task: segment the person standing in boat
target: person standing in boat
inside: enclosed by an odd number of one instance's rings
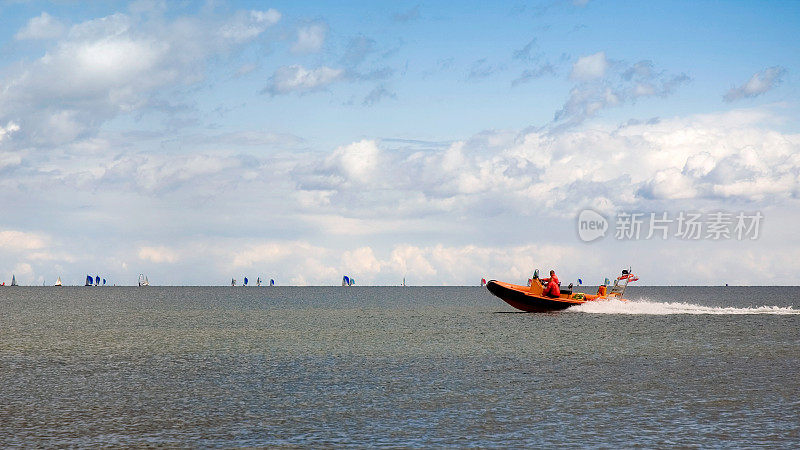
[[[552,297],[560,297],[560,284],[559,280],[556,275],[554,270],[550,270],[550,277],[541,280],[543,284],[547,283],[546,284],[543,294]]]

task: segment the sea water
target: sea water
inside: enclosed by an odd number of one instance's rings
[[[63,287],[0,287],[0,446],[12,446],[359,446],[439,447],[602,446],[798,447],[800,438],[800,289],[796,287],[629,287],[628,301],[589,304],[552,314],[520,314],[480,287],[147,287]]]

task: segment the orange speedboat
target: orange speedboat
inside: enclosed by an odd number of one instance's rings
[[[614,281],[614,285],[609,290],[606,285],[608,282],[598,288],[597,294],[590,294],[573,292],[572,285],[565,289],[561,288],[561,294],[557,297],[552,297],[544,294],[544,287],[538,277],[538,271],[530,281],[530,286],[523,286],[492,280],[486,284],[487,290],[513,307],[526,312],[549,312],[563,310],[571,306],[577,305],[592,301],[614,299],[621,300],[628,283],[639,280],[628,270],[623,270],[622,275]]]

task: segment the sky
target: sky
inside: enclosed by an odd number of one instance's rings
[[[0,2],[0,281],[27,284],[82,284],[88,273],[122,286],[135,284],[141,272],[155,285],[226,285],[233,279],[274,279],[277,285],[336,285],[345,274],[364,285],[477,285],[482,277],[524,284],[534,269],[556,270],[562,281],[595,284],[629,266],[648,285],[800,284],[800,103],[799,2],[629,2],[552,0],[539,2],[212,1]],[[589,208],[606,221],[606,233],[589,243],[581,237],[578,216]],[[696,214],[703,229],[694,239],[681,232],[683,213]],[[637,239],[625,225],[629,214],[639,214],[645,228]],[[667,233],[646,237],[655,217],[669,219]],[[712,233],[714,216],[730,233]],[[737,217],[751,218],[742,238]]]

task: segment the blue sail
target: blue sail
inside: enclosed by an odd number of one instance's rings
[[[350,285],[350,281],[349,277],[345,275],[346,276],[343,276],[342,286],[348,286]]]
[[[270,286],[274,286],[275,282],[274,279],[270,279]]]
[[[244,277],[244,285],[246,286],[248,283],[248,278],[246,277]]]
[[[91,286],[93,283],[93,278],[89,275],[87,275],[85,286]]]
[[[104,285],[106,285],[106,280],[107,279],[103,278],[102,283]]]
[[[96,276],[95,281],[95,285],[99,285],[100,283],[100,277],[98,276]]]

